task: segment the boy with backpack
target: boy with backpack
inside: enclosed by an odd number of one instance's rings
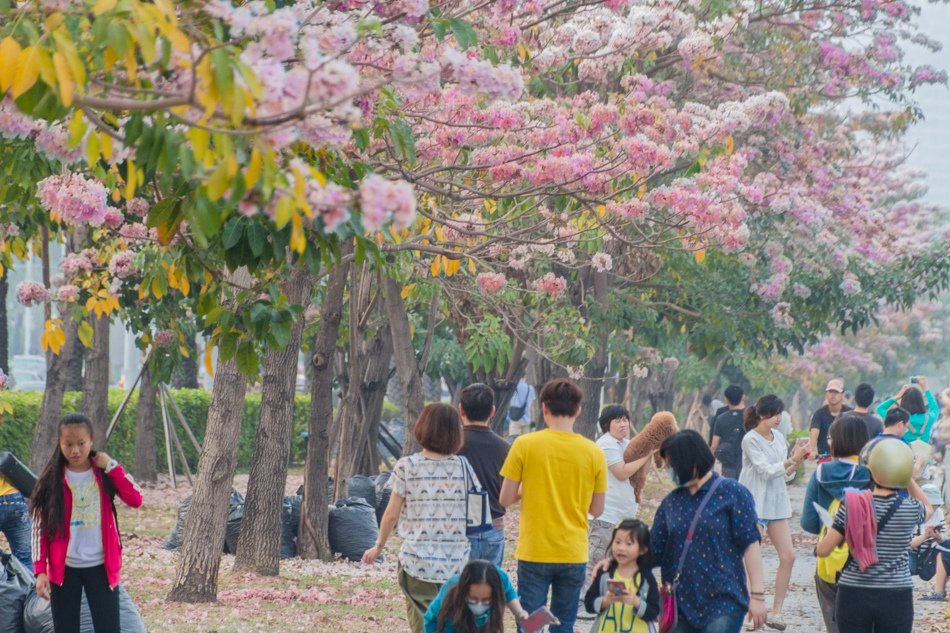
[[[742,452],[741,443],[746,432],[743,424],[744,396],[742,388],[737,385],[731,385],[723,392],[728,404],[728,410],[717,415],[713,423],[711,449],[716,458],[721,464],[721,474],[725,477],[738,480],[742,467]]]

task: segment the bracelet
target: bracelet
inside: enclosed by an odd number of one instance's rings
[[[764,597],[762,596],[753,596],[755,595],[751,596],[750,600],[759,601],[764,603],[765,601]]]
[[[751,591],[748,593],[753,596],[763,596],[765,595],[764,591],[761,592]]]

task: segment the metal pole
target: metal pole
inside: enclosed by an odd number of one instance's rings
[[[162,416],[165,439],[165,444],[167,463],[170,476],[173,488],[177,488],[177,484],[171,447],[170,428],[167,406],[163,392],[159,388],[160,402],[160,407]]]
[[[134,391],[141,379],[143,375],[147,365],[143,363],[143,365],[134,383],[129,388],[124,398],[112,419],[107,429],[105,439],[104,445],[107,445],[108,441],[111,436],[118,421],[127,406]]]
[[[167,385],[163,385],[168,399],[171,403],[172,407],[181,423],[186,434],[197,452],[200,454],[202,449],[200,445],[180,409],[170,390]]]
[[[190,469],[176,430],[174,426],[174,421],[170,421],[169,425],[171,433],[171,437],[175,446],[179,459],[189,484],[193,486],[192,475],[191,477]],[[161,393],[162,403],[165,408],[167,408],[167,402],[165,398],[165,386],[163,383]]]

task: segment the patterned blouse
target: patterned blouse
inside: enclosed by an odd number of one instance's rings
[[[398,523],[398,533],[404,539],[399,554],[399,562],[408,575],[421,580],[441,584],[460,572],[468,559],[470,547],[466,534],[466,491],[463,464],[464,457],[456,456],[436,460],[424,457],[420,452],[398,460],[390,480],[392,491],[405,499]]]
[[[753,497],[742,485],[732,479],[724,479],[714,492],[699,521],[679,579],[676,594],[679,615],[687,620],[692,627],[701,629],[716,617],[744,612],[749,608],[743,561],[743,555],[749,545],[760,540]],[[714,474],[693,496],[685,486],[673,490],[661,503],[656,513],[651,533],[651,542],[655,565],[660,566],[664,584],[673,580],[689,526],[703,498],[719,475]]]

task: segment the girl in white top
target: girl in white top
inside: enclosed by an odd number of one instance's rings
[[[788,586],[795,557],[788,520],[792,516],[790,500],[786,486],[786,477],[794,473],[806,455],[807,447],[805,443],[798,443],[788,458],[786,438],[777,430],[785,404],[775,395],[766,395],[758,400],[755,406],[747,408],[744,414],[744,425],[747,432],[742,441],[742,457],[743,465],[739,480],[752,494],[760,526],[765,531],[776,548],[780,560],[775,581],[775,593],[766,626],[779,630],[785,630],[786,626],[781,617],[782,608]]]

